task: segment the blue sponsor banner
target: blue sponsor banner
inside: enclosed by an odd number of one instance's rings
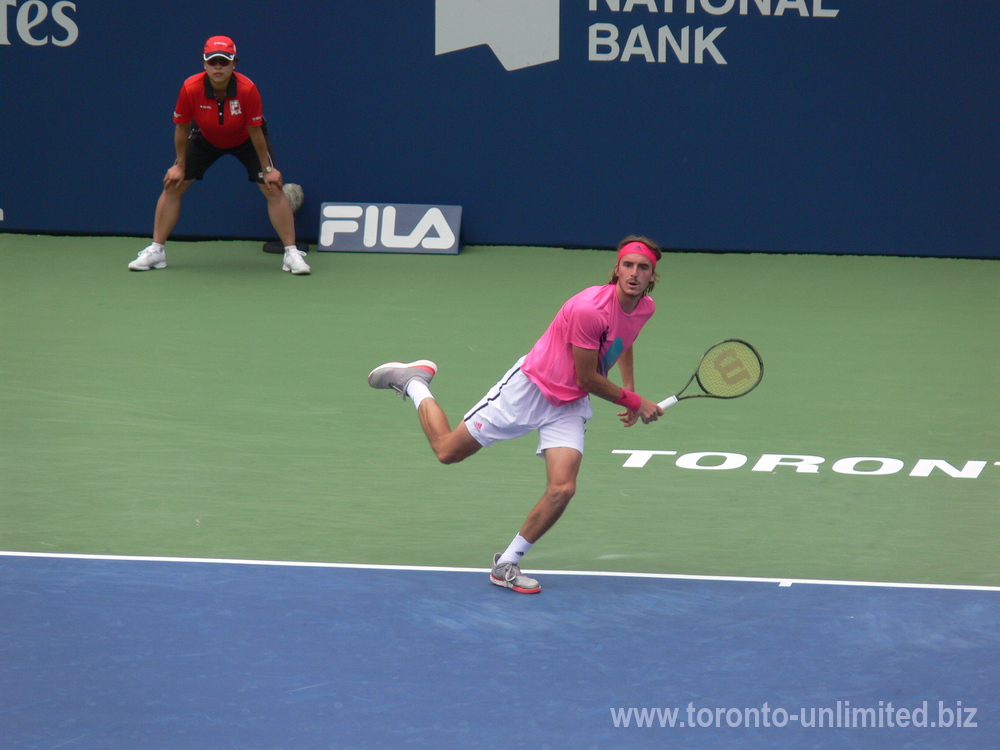
[[[172,110],[183,79],[199,70],[204,39],[223,32],[237,40],[240,70],[260,88],[277,165],[287,181],[303,185],[306,200],[296,217],[301,239],[315,240],[323,202],[462,205],[464,243],[612,247],[627,233],[644,233],[671,249],[1000,257],[1000,140],[997,136],[1000,46],[989,41],[989,31],[1000,27],[1000,3],[941,0],[443,0],[415,2],[285,3],[278,14],[261,0],[217,0],[209,22],[195,0],[139,5],[121,0],[10,0],[0,8],[0,127],[6,188],[0,192],[0,230],[149,235],[163,175],[174,160]],[[225,157],[185,195],[178,236],[273,238],[262,198],[236,160]]]
[[[430,253],[458,254],[462,211],[460,206],[393,204],[322,203],[318,247],[322,251]]]

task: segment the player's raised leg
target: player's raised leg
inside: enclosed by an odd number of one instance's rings
[[[430,396],[421,402],[417,410],[421,425],[433,451],[440,462],[447,464],[457,463],[477,452],[482,446],[470,433],[463,420],[453,431],[450,427],[446,414],[434,398]]]
[[[429,360],[418,360],[410,363],[390,362],[376,367],[368,376],[369,385],[374,388],[396,390],[404,399],[408,396],[414,401],[422,428],[437,459],[446,464],[459,462],[477,451],[482,447],[469,432],[464,423],[460,423],[456,429],[452,430],[445,413],[429,390],[429,384],[437,371],[437,365]]]

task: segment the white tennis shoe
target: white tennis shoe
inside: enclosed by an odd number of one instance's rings
[[[137,258],[128,264],[129,270],[136,271],[143,271],[155,269],[161,269],[167,266],[164,249],[156,249],[152,244],[144,249],[138,254]]]
[[[296,249],[292,250],[286,250],[284,254],[282,270],[297,275],[307,275],[311,273],[310,266],[304,260],[304,253]]]
[[[541,592],[541,587],[538,581],[523,574],[518,565],[512,562],[500,563],[501,554],[497,552],[494,556],[490,579],[491,583],[498,586],[509,588],[516,592],[526,594],[534,594]]]
[[[378,389],[393,389],[406,400],[406,387],[411,380],[418,379],[429,385],[437,371],[437,364],[429,360],[418,360],[410,363],[392,362],[386,363],[375,368],[368,374],[368,382],[371,387]]]

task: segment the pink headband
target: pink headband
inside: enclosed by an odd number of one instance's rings
[[[618,257],[619,262],[625,255],[632,253],[637,253],[643,255],[651,261],[654,271],[657,263],[657,258],[654,252],[645,244],[637,241],[626,244],[619,252]]]

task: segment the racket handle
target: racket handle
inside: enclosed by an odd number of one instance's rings
[[[658,403],[659,407],[664,410],[677,403],[679,399],[675,396],[670,396],[670,397]]]

